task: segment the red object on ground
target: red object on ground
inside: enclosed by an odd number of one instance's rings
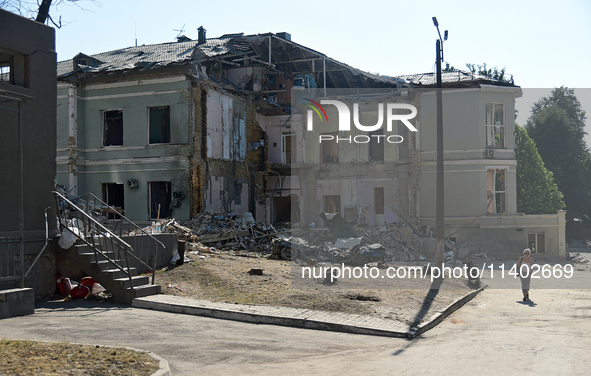
[[[83,299],[87,297],[90,293],[90,289],[86,286],[82,285],[75,287],[70,291],[70,296],[74,299]]]
[[[96,282],[92,277],[88,276],[81,279],[80,285],[88,287],[91,291],[93,286]]]
[[[56,279],[56,282],[59,294],[62,295],[66,295],[66,292],[63,283],[63,277],[62,275],[58,275]]]

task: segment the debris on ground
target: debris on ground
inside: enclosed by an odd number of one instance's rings
[[[343,263],[355,266],[375,262],[384,267],[389,263],[396,262],[421,263],[434,261],[432,230],[405,220],[395,223],[374,226],[351,224],[338,214],[330,213],[321,213],[322,224],[327,227],[319,227],[311,223],[309,227],[300,229],[292,229],[289,223],[283,223],[281,228],[255,221],[250,213],[238,214],[208,211],[197,215],[188,221],[178,222],[174,219],[160,219],[161,233],[176,233],[180,241],[185,241],[185,253],[203,258],[227,252],[235,256],[252,257],[265,257],[303,262],[309,266],[320,262]],[[452,263],[463,263],[472,262],[476,264],[491,261],[485,253],[474,253],[463,245],[445,239],[445,261]],[[149,231],[151,226],[143,230]]]
[[[166,287],[170,288],[174,288],[182,292],[186,292],[177,285],[175,284],[168,284],[169,285]]]
[[[589,263],[589,261],[586,257],[585,255],[581,255],[578,251],[577,253],[573,255],[571,253],[571,262],[574,264],[584,264]]]

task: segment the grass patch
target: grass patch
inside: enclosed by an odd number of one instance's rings
[[[122,348],[108,348],[104,347],[72,344],[65,342],[57,343],[53,342],[49,343],[24,340],[9,340],[1,339],[0,344],[0,375],[67,375],[113,375],[118,376],[129,375],[148,376],[160,369],[158,361],[146,353]]]

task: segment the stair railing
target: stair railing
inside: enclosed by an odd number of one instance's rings
[[[119,236],[122,237],[124,229],[130,234],[139,235],[143,235],[135,238],[135,251],[140,252],[138,257],[144,260],[148,263],[152,260],[152,269],[156,271],[157,259],[159,254],[165,255],[166,246],[151,234],[126,217],[121,211],[113,206],[109,205],[90,192],[86,194],[86,212],[90,211],[106,213],[107,223],[109,214],[113,214],[114,218],[113,222],[114,226],[111,231],[116,232],[118,226]],[[152,243],[154,252],[150,252],[150,240]],[[152,272],[152,283],[153,285],[155,276]],[[137,243],[138,237],[140,241],[139,248]],[[144,249],[148,250],[147,254],[144,254]],[[108,228],[108,223],[105,224]]]
[[[133,288],[132,274],[130,270],[131,267],[128,259],[133,258],[145,267],[154,275],[154,269],[135,255],[133,248],[126,242],[94,218],[83,209],[75,204],[59,192],[52,192],[55,194],[58,211],[59,226],[61,231],[68,231],[93,249],[96,263],[99,261],[99,255],[105,260],[124,273],[128,277],[130,284],[130,288]],[[125,261],[125,265],[120,265],[117,259]],[[115,260],[108,256],[112,253]],[[100,247],[95,244],[98,239]]]

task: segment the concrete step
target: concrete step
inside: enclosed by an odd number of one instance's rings
[[[147,285],[143,285],[134,287],[135,296],[133,297],[143,297],[151,295],[160,294],[161,292],[161,287],[160,285],[152,284],[145,284]]]
[[[104,273],[109,274],[111,275],[113,280],[120,278],[126,277],[128,275],[124,272],[117,268],[112,268],[114,269],[108,269],[103,271]],[[129,271],[132,276],[137,276],[138,272],[137,268],[129,268]]]
[[[150,278],[146,276],[132,276],[131,279],[131,283],[132,281],[134,287],[149,284],[150,280]],[[128,277],[120,277],[122,278],[117,278],[113,279],[113,281],[121,285],[125,288],[129,288],[130,286],[130,281]]]
[[[112,263],[115,262],[125,270],[127,270],[125,260],[118,259],[125,254],[123,250],[121,253],[110,250],[96,253],[92,247],[86,244],[76,244],[68,250],[64,250],[66,256],[76,263],[83,271],[103,286],[106,290],[112,294],[114,303],[131,305],[132,300],[136,297],[142,297],[160,293],[162,288],[158,285],[151,285],[151,276],[138,275],[140,271],[135,266],[129,269],[132,281],[130,282],[126,272],[121,270]],[[134,260],[131,257],[129,262],[133,264]],[[112,262],[107,260],[106,257],[110,258]]]

